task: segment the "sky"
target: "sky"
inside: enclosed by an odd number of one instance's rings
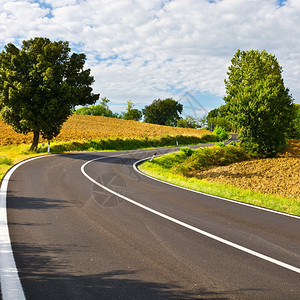
[[[36,37],[46,37],[53,41],[58,40],[69,41],[72,52],[85,53],[87,57],[85,67],[90,68],[95,80],[93,86],[94,92],[110,99],[109,107],[116,112],[124,111],[127,106],[126,101],[131,100],[139,110],[156,99],[172,98],[184,104],[184,115],[200,116],[207,112],[224,104],[225,88],[224,82],[231,60],[237,49],[246,50],[265,50],[275,56],[282,67],[285,86],[289,88],[295,103],[300,103],[300,0],[144,0],[0,0],[0,52],[8,42],[20,46],[22,41]]]

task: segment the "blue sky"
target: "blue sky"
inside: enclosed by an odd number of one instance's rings
[[[110,106],[113,111],[125,110],[127,100],[132,100],[139,109],[157,99],[172,98],[178,101],[188,91],[196,100],[192,109],[188,110],[189,100],[184,98],[185,114],[201,115],[208,111],[221,105],[225,94],[224,79],[231,59],[237,49],[248,50],[252,49],[265,50],[275,55],[283,69],[283,75],[286,85],[295,99],[295,103],[300,103],[300,0],[170,0],[55,0],[0,0],[0,50],[10,41],[19,46],[22,40],[40,36],[47,37],[53,40],[66,40],[70,42],[72,51],[83,52],[87,55],[86,67],[91,68],[95,80],[94,91],[111,100]]]
[[[279,0],[279,5],[282,6],[284,5],[287,0]]]

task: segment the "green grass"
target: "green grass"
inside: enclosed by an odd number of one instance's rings
[[[300,216],[300,206],[299,199],[282,197],[269,194],[265,194],[238,188],[225,184],[198,179],[194,177],[188,177],[181,174],[176,170],[178,163],[182,164],[184,161],[184,157],[188,159],[182,150],[176,153],[164,155],[155,159],[152,162],[148,161],[143,163],[138,167],[141,171],[155,178],[183,187],[205,193],[238,201],[266,208]],[[174,159],[174,164],[172,164],[172,159]]]
[[[14,165],[21,161],[31,157],[41,155],[40,153],[33,152],[27,151],[30,147],[30,145],[23,144],[21,145],[13,145],[1,146],[0,149],[0,180],[1,180],[7,171]]]
[[[13,163],[13,162],[12,158],[8,157],[4,155],[1,155],[0,158],[0,180],[2,177],[12,165]]]
[[[8,157],[4,156],[0,156],[0,166],[1,164],[5,165],[9,165],[8,166],[12,165],[12,159]]]
[[[188,175],[190,171],[197,170],[201,170],[206,169],[212,166],[223,166],[228,165],[232,163],[243,161],[253,158],[253,154],[247,152],[240,146],[235,144],[226,146],[223,144],[212,147],[208,147],[200,148],[195,150],[188,147],[182,147],[180,151],[178,152],[167,154],[153,160],[153,163],[161,166],[168,169],[171,168],[176,173],[180,173],[184,175]]]

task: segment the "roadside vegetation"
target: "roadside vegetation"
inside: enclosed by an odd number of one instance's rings
[[[188,147],[183,147],[179,152],[168,154],[158,157],[139,166],[140,170],[149,175],[164,181],[187,188],[206,193],[251,204],[296,215],[300,215],[300,186],[299,182],[300,166],[300,141],[295,140],[291,140],[285,151],[281,153],[275,158],[259,159],[257,155],[245,149],[238,144],[232,144],[225,146],[221,143],[213,147],[194,150]]]
[[[41,155],[41,153],[34,152],[28,150],[30,145],[28,144],[23,144],[21,145],[12,145],[0,146],[0,180],[1,180],[5,173],[14,165],[28,158],[35,156]]]

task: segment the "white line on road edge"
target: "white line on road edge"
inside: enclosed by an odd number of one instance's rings
[[[146,174],[140,171],[137,167],[137,165],[144,161],[149,160],[150,160],[150,157],[143,159],[136,162],[133,165],[134,170],[140,174],[153,180],[181,189],[203,195],[211,197],[236,204],[253,208],[259,210],[261,210],[269,212],[275,214],[281,215],[292,218],[299,219],[300,221],[300,216],[298,216],[278,211],[262,207],[257,206],[250,204],[222,197],[213,195],[195,190],[194,190],[177,185],[161,180]]]
[[[135,201],[112,190],[101,184],[92,178],[86,173],[84,169],[86,165],[94,161],[104,159],[110,157],[101,157],[88,161],[81,166],[81,171],[85,177],[95,184],[107,191],[119,197],[132,204],[150,212],[163,218],[186,228],[203,235],[217,241],[232,247],[247,253],[259,258],[277,265],[282,267],[300,274],[300,268],[293,266],[272,258],[260,253],[234,243],[207,232],[200,229],[178,220],[167,215],[159,212],[146,206]],[[111,157],[115,157],[120,155],[110,156]]]
[[[10,169],[3,178],[2,183],[0,189],[0,277],[2,297],[3,300],[8,300],[12,299],[17,300],[21,300],[25,299],[24,291],[23,290],[18,273],[12,250],[11,242],[9,234],[7,219],[7,212],[6,207],[7,193],[8,183],[12,174],[17,168],[26,163],[33,160],[46,157],[49,157],[49,155],[45,156],[41,156],[32,158],[21,162]]]

